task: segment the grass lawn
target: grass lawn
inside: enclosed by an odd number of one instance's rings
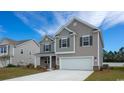
[[[87,81],[113,81],[120,80],[124,80],[124,67],[113,67],[113,68],[106,70],[100,71],[96,71],[85,80]]]
[[[12,67],[10,68],[0,68],[0,80],[3,80],[17,77],[28,75],[37,73],[44,72],[44,70],[39,69],[41,70],[36,69],[32,69],[19,67]]]

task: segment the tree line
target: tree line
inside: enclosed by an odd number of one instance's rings
[[[117,51],[109,51],[109,52],[105,50],[103,50],[103,56],[104,54],[103,61],[106,62],[124,62],[124,47],[122,47]]]

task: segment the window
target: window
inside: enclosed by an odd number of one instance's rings
[[[8,52],[7,51],[7,48],[5,46],[4,48],[4,53]]]
[[[4,50],[2,46],[0,49],[1,54],[2,53],[4,53]]]
[[[84,36],[83,35],[80,39],[80,46],[91,46],[92,44],[92,36],[88,35]]]
[[[61,47],[67,47],[67,38],[63,38],[62,40],[61,38]]]
[[[44,51],[47,52],[51,51],[51,45],[49,44],[45,44],[44,47]]]
[[[83,45],[85,46],[89,46],[90,44],[90,40],[89,36],[87,37],[83,37]]]
[[[0,53],[6,53],[7,52],[7,48],[5,47],[1,47],[0,49]]]
[[[61,38],[59,41],[59,48],[66,48],[70,46],[70,42],[69,38]]]
[[[21,54],[23,54],[23,49],[21,49]]]

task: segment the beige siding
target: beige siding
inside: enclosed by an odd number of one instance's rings
[[[32,55],[40,52],[40,50],[36,43],[32,40],[30,41],[28,41],[24,43],[17,46],[16,47],[15,49],[14,47],[14,57],[12,59],[13,64],[17,65],[20,64],[24,64],[25,65],[30,63],[34,64],[34,61],[35,57],[36,56]],[[21,54],[21,49],[23,49],[23,54]],[[31,51],[31,56],[30,54]]]

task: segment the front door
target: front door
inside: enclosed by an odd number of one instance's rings
[[[44,61],[46,68],[50,69],[49,68],[49,63],[50,65],[49,57],[46,57]]]

